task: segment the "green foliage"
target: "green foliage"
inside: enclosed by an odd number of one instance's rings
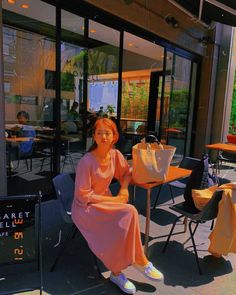
[[[113,115],[111,114],[115,113],[115,106],[111,105],[108,104],[106,107],[105,112],[106,110],[106,114],[107,112],[109,115]]]
[[[141,83],[139,82],[124,82],[122,90],[122,102],[121,115],[123,118],[142,119],[146,119],[147,117],[148,108],[149,88],[149,83],[150,82],[146,81]]]
[[[229,133],[234,134],[236,134],[236,125],[235,127],[236,121],[236,74],[235,72],[234,83],[232,98],[232,102],[231,111],[229,127]]]
[[[181,89],[177,90],[173,90],[172,96],[171,98],[170,113],[169,122],[169,126],[174,127],[182,128],[186,127],[187,119],[188,103],[189,93],[188,89]]]
[[[19,104],[21,103],[21,95],[12,95],[14,96],[10,96],[8,100],[10,102],[8,103]]]

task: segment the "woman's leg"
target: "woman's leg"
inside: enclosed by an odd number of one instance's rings
[[[135,263],[139,265],[143,266],[147,265],[149,261],[144,253],[144,250],[142,245],[140,228],[138,212],[134,206],[133,213],[135,232],[134,240],[135,246]]]
[[[157,281],[163,280],[163,274],[154,267],[150,261],[149,261],[144,253],[144,250],[142,245],[140,232],[139,219],[138,214],[136,208],[135,210],[134,216],[135,222],[135,262],[134,266],[146,277],[152,280]]]

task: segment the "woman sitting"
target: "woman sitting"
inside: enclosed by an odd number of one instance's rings
[[[111,120],[107,118],[100,118],[95,123],[93,133],[94,143],[89,150],[78,163],[76,174],[75,193],[72,209],[72,219],[87,241],[89,246],[94,253],[104,264],[111,272],[110,280],[117,285],[126,293],[133,294],[136,290],[134,284],[128,280],[122,271],[132,264],[139,270],[149,279],[158,281],[163,279],[162,273],[157,270],[147,258],[144,253],[141,241],[138,212],[133,205],[127,204],[129,196],[128,187],[131,180],[131,172],[127,162],[119,151],[112,148],[118,139],[118,132],[115,123]],[[120,189],[117,196],[112,196],[110,191],[109,186],[113,178],[119,179],[120,185]]]

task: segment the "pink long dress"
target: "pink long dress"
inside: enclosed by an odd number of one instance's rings
[[[74,222],[87,241],[90,248],[94,253],[104,264],[108,269],[114,272],[119,272],[144,256],[140,235],[140,231],[138,213],[134,206],[128,204],[124,204],[108,202],[104,202],[94,203],[95,200],[99,200],[101,195],[111,195],[109,188],[110,183],[114,177],[119,180],[127,173],[129,173],[129,167],[127,162],[118,150],[112,149],[110,152],[111,160],[107,167],[102,166],[102,171],[100,165],[92,153],[85,154],[78,164],[76,174],[75,191],[74,200],[72,206],[72,218]]]

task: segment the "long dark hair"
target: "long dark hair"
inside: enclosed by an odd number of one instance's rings
[[[101,125],[105,125],[109,128],[110,128],[113,133],[114,137],[113,142],[115,145],[119,138],[119,135],[116,124],[110,119],[108,118],[100,118],[96,120],[94,125],[93,128],[93,132],[92,134],[94,135],[97,128]],[[89,153],[97,148],[97,143],[94,141],[88,150]]]

